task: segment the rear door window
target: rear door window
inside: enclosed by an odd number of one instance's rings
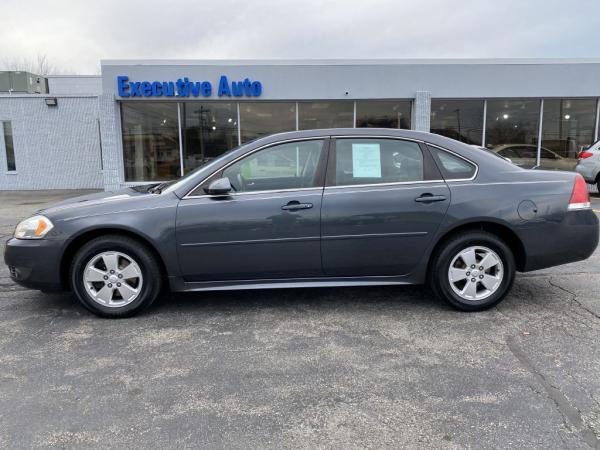
[[[477,169],[474,164],[462,158],[451,153],[438,148],[429,146],[429,148],[445,180],[470,179],[475,175]]]
[[[403,182],[416,182],[424,180],[424,158],[419,143],[397,139],[339,138],[335,142],[335,164],[334,171],[335,177],[334,184],[338,186],[373,184],[381,184]]]

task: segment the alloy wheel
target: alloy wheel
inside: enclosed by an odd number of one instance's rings
[[[495,293],[501,285],[504,275],[504,268],[500,256],[495,252],[489,248],[482,246],[472,246],[462,250],[454,256],[450,264],[448,272],[448,278],[451,288],[461,299],[469,301],[479,301],[484,299]]]
[[[139,296],[143,283],[142,272],[137,262],[129,256],[123,253],[112,251],[108,251],[96,255],[88,262],[83,273],[83,281],[86,290],[93,300],[103,306],[110,307],[121,307],[130,304]]]

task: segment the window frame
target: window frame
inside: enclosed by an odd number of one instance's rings
[[[432,156],[427,148],[428,143],[420,140],[402,137],[375,135],[341,135],[337,136],[332,136],[329,150],[329,154],[325,184],[325,188],[333,189],[369,187],[403,185],[410,185],[428,183],[437,183],[444,182],[443,177]],[[340,139],[379,139],[396,140],[416,143],[420,148],[423,158],[423,180],[415,181],[383,182],[381,183],[372,183],[341,185],[336,185],[336,141]]]
[[[271,143],[261,146],[246,153],[238,157],[224,165],[206,177],[192,188],[181,200],[208,197],[222,197],[222,195],[207,194],[203,190],[215,179],[221,178],[225,170],[230,166],[260,151],[279,145],[296,142],[317,141],[323,141],[323,146],[316,170],[315,177],[315,186],[303,188],[281,189],[261,190],[261,191],[233,192],[226,195],[231,196],[238,196],[269,193],[301,191],[319,189],[324,189],[326,168],[331,146],[331,140],[330,136],[322,136],[320,137],[311,137],[290,139]],[[194,195],[194,192],[200,189],[203,193],[199,195]]]

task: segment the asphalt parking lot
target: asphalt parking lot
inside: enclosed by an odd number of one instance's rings
[[[124,320],[102,320],[85,311],[69,294],[44,294],[24,289],[10,282],[5,264],[0,262],[0,447],[9,448],[364,448],[600,448],[600,254],[598,250],[590,260],[529,274],[519,274],[510,297],[491,311],[470,314],[457,312],[438,301],[423,287],[318,289],[247,291],[164,296],[144,315]],[[18,221],[46,204],[77,192],[5,193],[0,193],[0,250]],[[593,206],[600,213],[600,197],[595,197]]]

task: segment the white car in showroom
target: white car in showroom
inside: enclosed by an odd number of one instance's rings
[[[578,156],[578,162],[575,170],[580,173],[588,184],[596,184],[600,193],[600,140],[599,140],[588,148],[580,152]]]

